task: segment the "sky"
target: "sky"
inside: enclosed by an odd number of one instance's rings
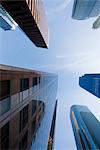
[[[58,74],[58,92],[57,96],[58,100],[57,121],[56,125],[55,144],[55,150],[76,150],[76,147],[73,132],[71,125],[69,113],[70,111],[70,107],[74,104],[86,105],[100,121],[100,99],[91,94],[80,87],[79,86],[79,77],[86,73],[100,73],[100,30],[93,30],[92,25],[96,18],[90,18],[86,20],[80,21],[74,20],[71,18],[73,1],[71,0],[44,0],[44,4],[46,12],[48,22],[49,30],[49,49],[37,48],[19,28],[17,27],[15,31],[4,31],[0,28],[0,63],[4,64],[33,69],[51,72]]]

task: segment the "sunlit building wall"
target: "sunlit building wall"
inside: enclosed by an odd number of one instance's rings
[[[79,78],[79,83],[80,87],[81,87],[91,93],[99,98],[100,98],[100,74],[85,74],[85,75]]]
[[[0,65],[0,118],[0,149],[28,149],[32,148],[37,150],[40,149],[47,149],[48,142],[50,134],[51,127],[52,125],[53,115],[55,111],[56,99],[57,90],[58,82],[57,76],[53,74],[36,71],[32,70],[15,67],[3,65]]]
[[[70,116],[73,130],[75,138],[76,144],[78,150],[99,150],[100,148],[100,123],[96,118],[86,106],[74,105],[71,108],[70,112]]]
[[[48,25],[44,9],[43,2],[42,0],[23,0],[17,1],[13,0],[9,1],[4,1],[0,0],[0,3],[5,9],[9,14],[15,21],[24,32],[34,44],[38,47],[48,48]]]
[[[91,17],[95,17],[99,15],[100,13],[100,1],[98,0],[74,0],[73,9],[72,14],[72,18],[78,20],[83,20]]]

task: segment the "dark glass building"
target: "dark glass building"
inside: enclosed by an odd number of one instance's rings
[[[70,116],[73,130],[74,134],[77,147],[78,150],[100,150],[100,123],[91,112],[86,106],[74,105],[71,108],[70,112]]]
[[[51,148],[50,150],[54,149],[53,148],[55,128],[56,116],[57,102],[56,98],[58,83],[58,76],[53,74],[42,72],[32,70],[9,66],[4,65],[0,65],[0,150],[12,150],[10,149],[17,150],[27,150],[33,148],[31,149],[38,150],[46,150],[48,147],[48,143],[49,139],[52,139]]]
[[[18,25],[22,30],[29,38],[37,47],[48,48],[48,25],[44,9],[43,2],[42,0],[0,0],[0,3],[2,6]],[[8,24],[5,26],[9,29],[7,25],[10,25]],[[5,20],[5,24],[7,23]],[[2,21],[4,21],[3,19]]]
[[[78,20],[83,20],[91,17],[95,17],[99,15],[100,13],[100,0],[74,0],[73,9],[72,14],[72,18]]]
[[[100,98],[100,74],[85,74],[85,75],[79,78],[79,83],[80,87],[81,87],[91,93],[99,98]]]

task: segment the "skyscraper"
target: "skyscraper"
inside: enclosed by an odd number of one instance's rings
[[[15,67],[3,65],[0,65],[0,149],[24,149],[30,149],[31,147],[36,150],[46,150],[48,146],[48,142],[50,137],[53,141],[56,117],[57,102],[56,99],[58,80],[56,75],[48,73],[42,72],[26,69]]]
[[[97,29],[100,28],[100,15],[93,24],[93,29]]]
[[[0,3],[2,6],[9,14],[19,26],[29,38],[34,44],[38,47],[48,48],[48,29],[47,20],[45,14],[43,5],[43,1],[41,0],[21,0],[17,1],[13,0],[0,0]]]
[[[99,15],[100,13],[100,1],[98,0],[74,0],[74,2],[72,14],[72,18],[78,20],[83,20],[91,17],[95,17]]]
[[[91,93],[99,98],[100,98],[100,74],[85,74],[85,75],[79,78],[79,83],[80,87],[81,87]]]
[[[100,148],[100,123],[90,111],[86,106],[74,105],[71,108],[70,112],[70,116],[73,129],[74,134],[77,147],[78,150],[99,150]]]

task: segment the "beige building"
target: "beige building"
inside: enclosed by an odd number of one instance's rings
[[[38,148],[47,147],[49,138],[50,137],[51,137],[53,141],[56,118],[56,114],[57,104],[56,100],[57,80],[57,76],[47,73],[20,68],[10,66],[0,65],[0,150],[10,149],[20,149],[18,150],[30,149],[32,145],[34,146],[36,150],[38,150]],[[42,135],[42,140],[41,138]]]

